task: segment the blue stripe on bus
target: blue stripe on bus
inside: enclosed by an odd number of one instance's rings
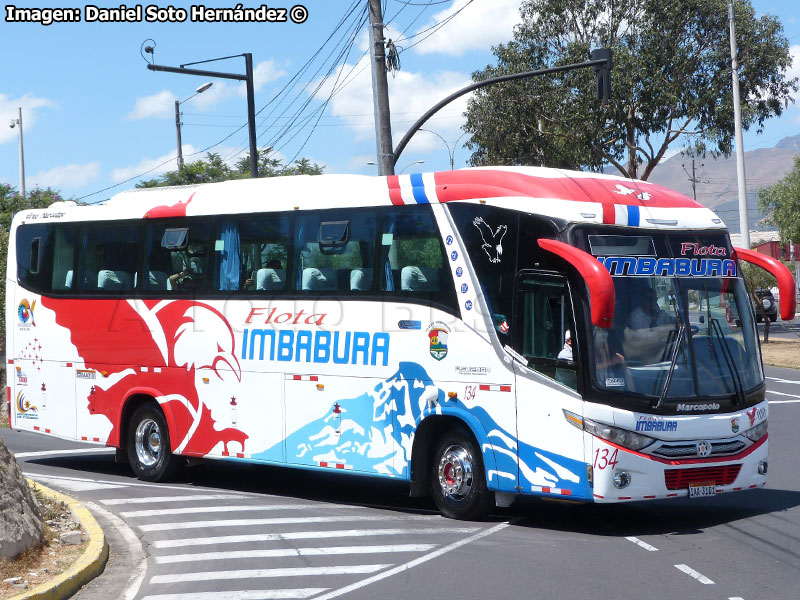
[[[632,226],[637,227],[640,223],[640,211],[638,206],[628,205],[628,226]]]
[[[422,174],[411,174],[410,178],[412,186],[413,194],[415,201],[419,204],[425,204],[430,203],[426,195],[424,189]]]

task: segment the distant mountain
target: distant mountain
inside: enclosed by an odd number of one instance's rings
[[[716,211],[732,233],[739,232],[738,194],[735,153],[728,158],[713,159],[709,157],[703,159],[695,158],[696,200]],[[800,135],[784,138],[771,148],[762,148],[745,152],[745,168],[746,174],[749,229],[773,228],[758,223],[765,217],[758,210],[756,193],[758,189],[772,185],[791,171],[795,155],[800,154]],[[693,197],[690,175],[692,171],[692,158],[678,154],[664,161],[654,170],[649,180],[676,190],[688,196]]]

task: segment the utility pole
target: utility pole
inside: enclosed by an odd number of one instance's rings
[[[738,72],[737,49],[735,34],[734,9],[734,0],[730,0],[728,7],[730,34],[731,60],[734,110],[737,168],[740,231],[742,246],[746,249],[750,249],[750,243],[746,189],[746,181],[742,130],[742,126]]]
[[[693,198],[696,202],[696,184],[700,182],[699,178],[696,177],[695,163],[695,159],[692,157],[692,171],[690,176],[687,170],[684,163],[682,166],[687,175],[689,175],[689,180],[692,184]],[[704,166],[702,163],[700,167]]]
[[[179,169],[184,166],[184,161],[182,153],[181,123],[180,116],[180,101],[175,100],[175,119],[176,123],[177,145],[177,161]]]
[[[393,153],[388,92],[388,85],[385,61],[385,47],[383,30],[384,26],[381,4],[381,0],[368,0],[369,8],[370,32],[370,53],[371,59],[377,150],[377,160],[379,168],[379,175],[394,175],[395,158]]]

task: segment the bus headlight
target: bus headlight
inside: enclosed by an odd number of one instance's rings
[[[754,442],[760,440],[767,432],[768,427],[766,419],[763,422],[745,432],[744,431],[744,435]]]
[[[654,438],[639,434],[631,431],[586,419],[576,414],[566,410],[563,410],[565,417],[569,423],[597,437],[626,448],[637,451],[646,447],[654,442]]]

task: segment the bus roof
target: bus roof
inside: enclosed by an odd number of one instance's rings
[[[65,202],[39,211],[22,211],[24,220],[92,220],[172,217],[214,214],[245,214],[257,212],[394,205],[442,203],[457,201],[473,202],[557,218],[573,222],[670,229],[724,229],[725,225],[712,211],[681,194],[657,184],[610,175],[536,167],[482,167],[449,171],[381,177],[354,175],[289,176],[258,179],[246,179],[186,186],[137,189],[119,193],[107,201],[92,206],[70,206]]]

